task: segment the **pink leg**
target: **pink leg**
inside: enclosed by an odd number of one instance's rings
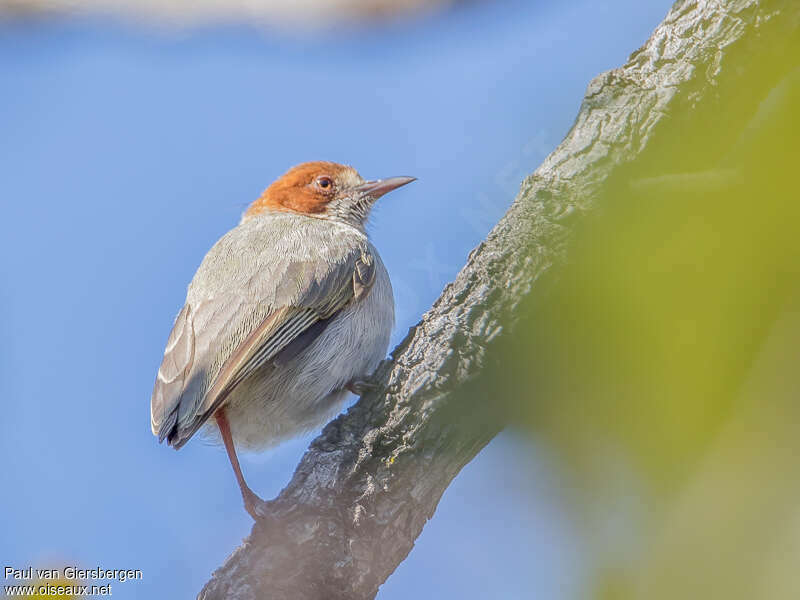
[[[234,442],[232,437],[228,420],[222,407],[215,414],[215,418],[221,434],[229,459],[234,471],[244,502],[245,509],[254,519],[258,520],[260,516],[257,511],[258,505],[264,503],[249,487],[246,483],[243,476],[235,449]]]

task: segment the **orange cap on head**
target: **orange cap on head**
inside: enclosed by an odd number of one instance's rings
[[[292,168],[268,187],[256,201],[251,204],[243,218],[247,219],[266,211],[286,211],[307,214],[317,214],[324,213],[329,202],[334,199],[343,180],[349,180],[356,184],[363,180],[352,167],[325,161],[316,161],[301,164]]]
[[[346,223],[362,228],[375,201],[388,192],[414,180],[414,177],[396,177],[371,181],[366,181],[351,167],[331,162],[318,161],[305,163],[292,168],[266,189],[263,193],[248,209],[242,217],[243,222],[266,212],[292,212]]]

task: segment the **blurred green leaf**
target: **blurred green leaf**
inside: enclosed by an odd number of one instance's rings
[[[548,291],[529,300],[525,321],[504,364],[514,366],[516,387],[508,391],[514,414],[532,433],[556,447],[574,477],[577,520],[582,523],[598,571],[597,598],[787,598],[800,596],[800,581],[786,556],[800,559],[800,482],[794,457],[800,455],[800,424],[797,405],[799,344],[800,204],[796,174],[800,164],[800,42],[760,38],[757,53],[728,55],[716,98],[702,104],[684,103],[641,153],[606,180],[595,202],[598,209],[573,232],[566,268],[554,269]],[[695,70],[712,69],[718,57],[712,56]],[[497,384],[508,390],[508,376]]]

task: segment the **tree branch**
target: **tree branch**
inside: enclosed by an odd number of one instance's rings
[[[510,334],[520,316],[518,308],[549,270],[564,262],[571,229],[594,211],[600,187],[625,163],[643,154],[656,138],[662,143],[671,136],[671,114],[688,104],[699,107],[712,101],[720,76],[735,77],[733,53],[740,57],[763,36],[797,22],[796,0],[680,0],[642,48],[634,53],[624,66],[596,77],[590,84],[574,126],[562,143],[524,183],[512,207],[474,252],[461,272],[376,373],[380,389],[361,398],[349,411],[329,424],[304,455],[289,485],[270,504],[270,518],[255,525],[249,538],[226,560],[199,594],[199,599],[372,599],[380,586],[407,555],[453,477],[502,428],[504,412],[479,373],[496,358],[496,345]]]

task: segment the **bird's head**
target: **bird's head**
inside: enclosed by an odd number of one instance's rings
[[[362,229],[375,201],[387,193],[416,179],[412,177],[395,177],[370,181],[366,181],[351,167],[331,162],[309,162],[294,167],[270,185],[256,201],[252,203],[242,218],[243,222],[268,212],[291,212],[346,223]]]

